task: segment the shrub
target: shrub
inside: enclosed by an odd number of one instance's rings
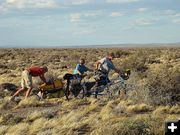
[[[18,116],[16,116],[12,114],[4,114],[6,115],[2,115],[1,118],[0,124],[5,125],[14,125],[18,123],[22,122],[23,118]]]
[[[151,97],[150,99],[150,103],[158,105],[161,104],[166,104],[164,105],[171,104],[175,104],[179,102],[179,99],[177,98],[173,98],[180,94],[179,92],[180,84],[179,69],[177,68],[172,68],[167,65],[163,64],[159,64],[152,67],[151,70],[148,71],[147,76],[147,86],[149,90],[149,96]]]
[[[143,50],[138,50],[137,52],[133,53],[128,57],[122,60],[120,64],[120,65],[122,69],[126,69],[128,68],[133,70],[137,72],[145,72],[148,68],[146,64],[146,63],[148,56],[148,52],[147,52]]]

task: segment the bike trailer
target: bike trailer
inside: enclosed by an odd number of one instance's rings
[[[47,95],[49,98],[58,97],[63,97],[64,95],[64,89],[63,91],[64,83],[60,80],[55,80],[50,84],[42,84],[39,88],[41,92],[47,94]]]

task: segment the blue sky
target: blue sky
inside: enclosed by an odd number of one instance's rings
[[[85,45],[96,45],[113,44],[136,43],[173,43],[180,42],[180,0],[0,0],[0,47],[40,47],[62,46]]]

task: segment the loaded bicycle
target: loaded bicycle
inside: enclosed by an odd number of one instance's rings
[[[99,74],[95,75],[96,84],[92,87],[90,91],[91,91],[91,95],[94,95],[97,99],[97,95],[98,97],[99,95],[107,97],[109,100],[113,99],[118,98],[122,90],[126,93],[127,89],[127,83],[126,85],[125,80],[129,79],[129,77],[131,73],[130,69],[126,70],[122,73],[119,74],[117,78],[111,79],[111,81],[109,80],[107,76],[103,76],[103,74]],[[97,76],[99,77],[96,77]]]

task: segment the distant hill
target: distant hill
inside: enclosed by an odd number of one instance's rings
[[[6,45],[8,46],[3,45],[1,46],[0,44],[0,48],[135,48],[144,47],[142,48],[146,47],[144,48],[149,47],[147,48],[152,47],[180,47],[180,42],[176,43],[154,43],[142,44],[136,43],[120,44],[112,44],[96,45],[77,45],[67,46],[63,45],[55,46],[49,46],[43,45],[45,46],[41,45],[34,46],[28,45],[30,46],[17,45],[19,46],[11,45]]]

